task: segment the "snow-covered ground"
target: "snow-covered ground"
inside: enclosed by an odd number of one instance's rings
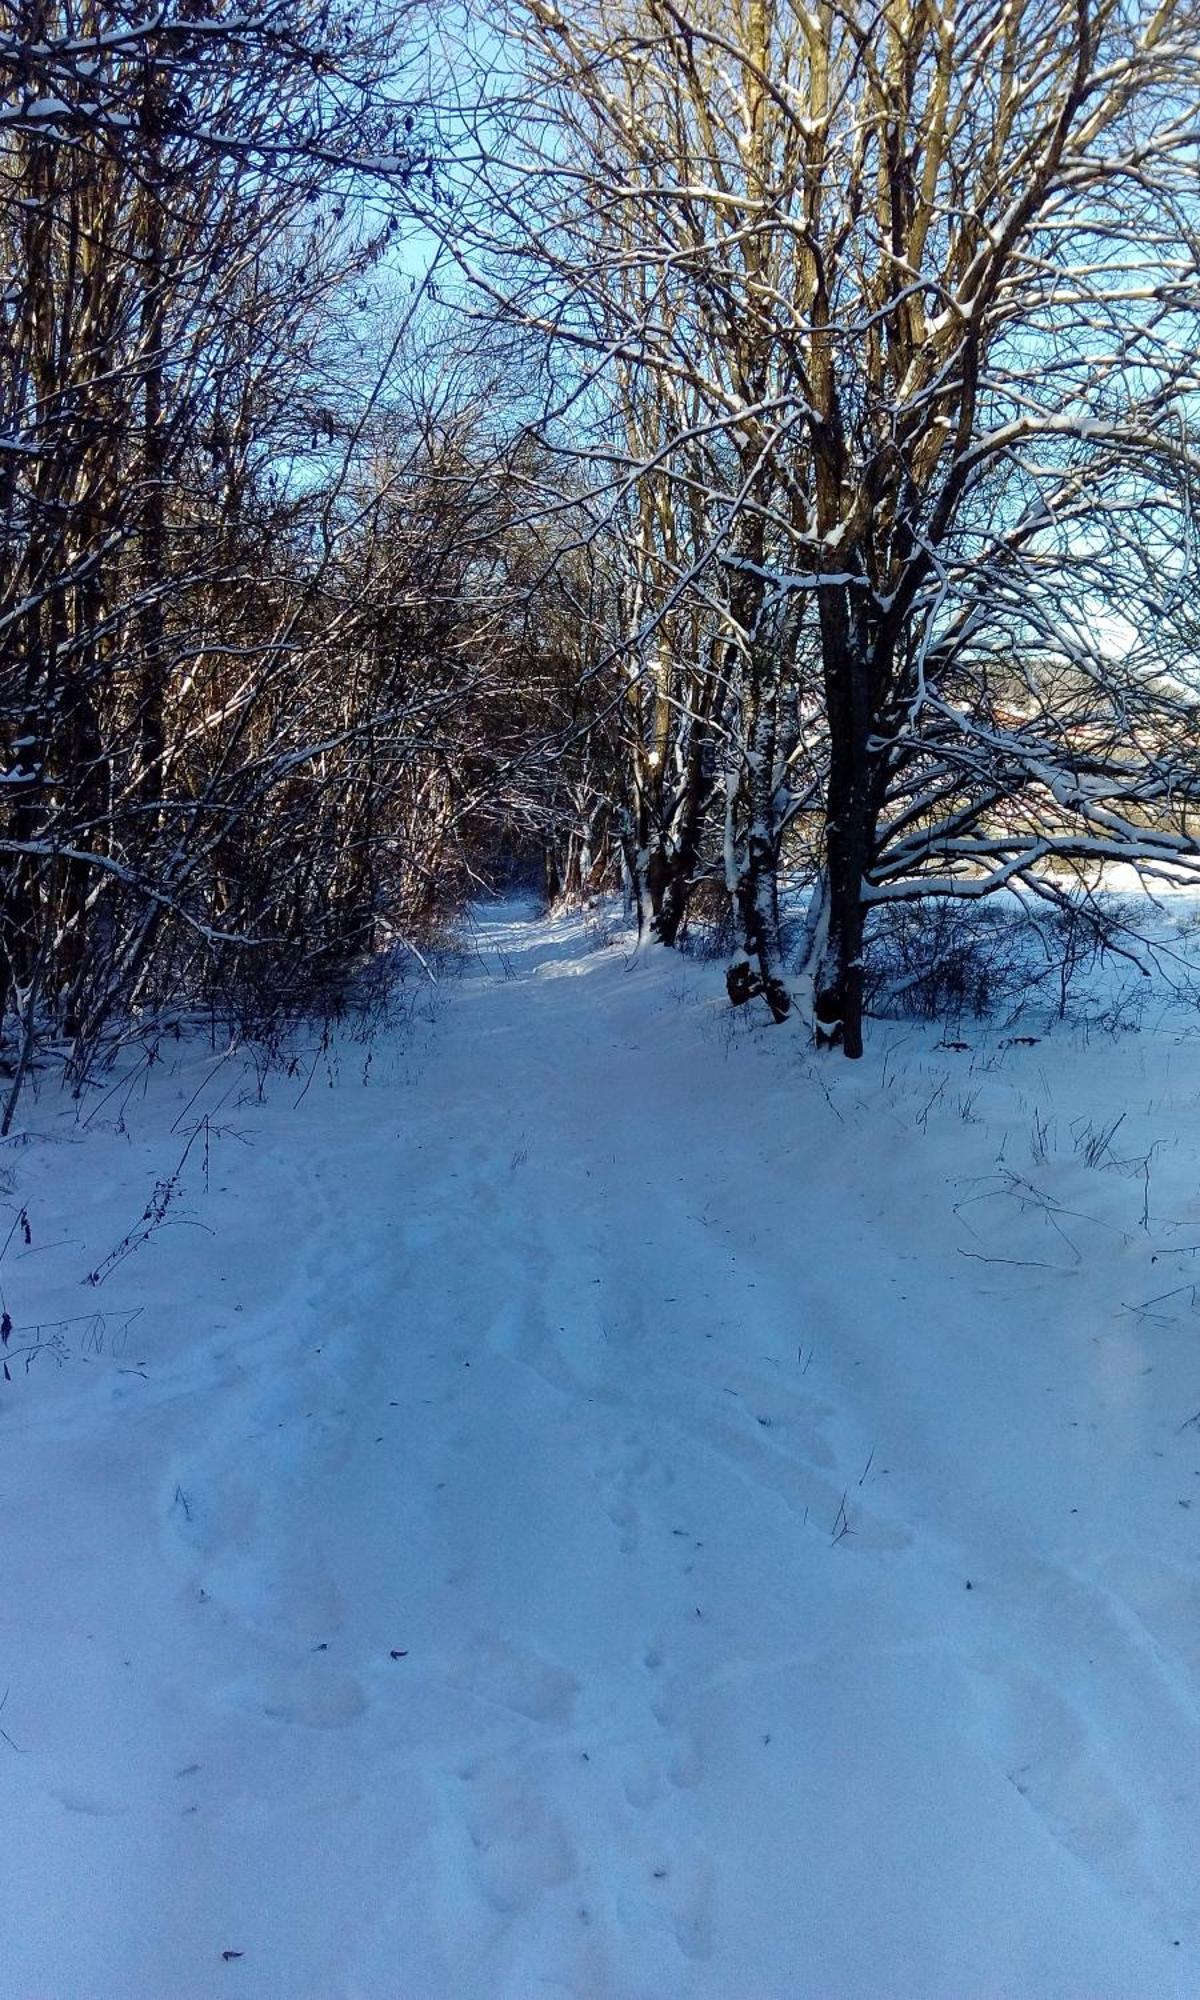
[[[537,922],[506,908],[482,924],[475,963],[427,1022],[365,1051],[347,1043],[256,1097],[249,1072],[186,1045],[135,1088],[75,1108],[45,1091],[6,1163],[13,1234],[1,1263],[13,1381],[0,1385],[0,1992],[5,2000],[530,2000],[553,1993],[599,2000],[999,2000],[1157,2000],[1200,1993],[1200,1038],[1180,1009],[1014,1044],[1010,1030],[877,1026],[863,1065],[810,1056],[794,1034],[730,1023],[718,969],[596,945],[581,921]],[[117,1251],[207,1113],[160,1225],[113,1263]]]

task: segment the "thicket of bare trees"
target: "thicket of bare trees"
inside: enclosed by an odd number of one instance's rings
[[[1067,907],[1112,859],[1177,876],[1199,861],[1200,708],[1194,500],[1200,311],[1200,17],[1196,0],[582,0],[513,0],[480,16],[297,0],[9,0],[0,12],[0,718],[0,1002],[12,1107],[38,1046],[53,1042],[76,1078],[136,1019],[203,1004],[251,1026],[328,998],[389,935],[424,933],[478,872],[539,856],[551,897],[625,884],[643,929],[670,946],[719,895],[735,930],[728,989],[859,1053],[870,920],[880,905],[1010,890]],[[799,946],[780,927],[781,876],[808,893]]]
[[[407,393],[418,369],[395,253],[414,179],[430,173],[412,93],[420,45],[407,15],[298,0],[190,0],[146,8],[131,0],[20,0],[0,16],[0,550],[0,719],[5,751],[0,839],[0,1010],[10,1054],[5,1130],[29,1059],[51,1041],[81,1077],[107,1038],[163,1006],[211,1006],[249,1027],[325,998],[391,929],[425,925],[462,860],[464,831],[514,751],[511,720],[497,702],[517,637],[496,573],[504,543],[502,496],[483,459],[471,468],[470,397]]]

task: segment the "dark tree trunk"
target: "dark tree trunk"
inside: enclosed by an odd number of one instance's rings
[[[562,882],[557,855],[553,843],[547,843],[543,849],[543,890],[547,907],[553,909],[562,894]]]
[[[667,866],[656,918],[657,934],[665,945],[674,947],[687,916],[698,857],[703,816],[708,790],[704,775],[706,732],[694,723],[685,763],[673,850]]]
[[[872,702],[872,664],[864,632],[851,619],[844,591],[821,593],[821,617],[827,710],[830,730],[830,768],[827,799],[826,854],[829,900],[829,932],[817,975],[814,1006],[819,1031],[829,1040],[840,1044],[846,1056],[857,1060],[863,1053],[864,932],[866,912],[864,880],[872,852],[876,811],[870,741]]]
[[[141,794],[144,806],[151,807],[165,789],[167,671],[162,593],[166,577],[164,355],[164,259],[162,202],[160,192],[164,81],[152,58],[146,59],[141,108],[145,179],[142,194],[142,293],[140,309],[140,337],[142,369],[142,503],[140,529],[141,604],[138,617],[141,652],[138,714]]]

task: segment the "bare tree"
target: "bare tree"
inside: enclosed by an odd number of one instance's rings
[[[700,579],[737,637],[742,686],[727,734],[738,766],[731,883],[753,972],[730,985],[771,994],[772,875],[788,824],[810,814],[813,769],[823,798],[809,843],[817,870],[799,992],[825,1035],[860,1053],[865,922],[872,900],[904,894],[977,894],[1009,882],[1054,894],[1051,864],[1124,859],[1192,864],[1193,678],[1175,608],[1188,548],[1162,467],[1194,464],[1187,423],[1196,385],[1198,283],[1194,159],[1200,32],[1194,1],[1018,0],[1002,8],[886,0],[879,6],[607,0],[564,14],[546,0],[518,0],[505,19],[525,64],[504,105],[488,107],[473,157],[459,119],[459,196],[446,232],[475,299],[571,356],[578,398],[667,415],[672,438],[629,450],[626,478],[672,483],[677,518],[703,497],[699,551],[651,610],[666,619]],[[1028,685],[1022,702],[999,703],[995,661],[1011,653]],[[1176,595],[1153,588],[1164,564]]]

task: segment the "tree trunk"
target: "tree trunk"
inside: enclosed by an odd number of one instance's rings
[[[876,812],[870,744],[872,666],[863,633],[852,625],[843,591],[822,592],[821,617],[827,708],[830,725],[830,770],[827,795],[826,860],[828,887],[828,935],[817,974],[814,1010],[819,1033],[830,1042],[840,1043],[847,1058],[858,1059],[863,1051],[864,928],[865,922],[864,880],[872,850]]]
[[[776,772],[778,682],[774,671],[766,668],[757,675],[756,707],[739,787],[744,792],[749,824],[741,843],[729,842],[734,867],[729,885],[741,944],[727,971],[727,991],[734,1006],[761,995],[765,999],[774,1021],[781,1024],[791,1012],[791,997],[779,963],[778,859],[779,837]]]
[[[693,719],[681,781],[681,794],[674,818],[672,850],[668,858],[656,920],[658,936],[667,947],[674,947],[687,916],[698,857],[704,809],[708,788],[703,775],[707,734],[698,719]]]
[[[160,191],[164,81],[152,57],[146,57],[141,108],[145,179],[142,194],[140,340],[142,372],[142,500],[140,530],[141,601],[138,617],[141,656],[138,713],[140,774],[139,787],[143,805],[151,809],[165,790],[167,676],[162,595],[166,576],[164,378],[164,308],[165,302],[162,201]]]

